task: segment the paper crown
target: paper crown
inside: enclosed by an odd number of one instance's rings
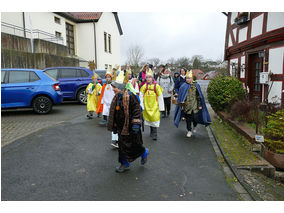
[[[119,71],[119,73],[116,78],[112,83],[112,85],[122,90],[124,90],[126,85],[127,84],[129,79],[128,80],[128,75],[123,71]]]
[[[193,77],[192,70],[186,72],[186,77],[191,78]]]
[[[146,74],[146,76],[152,76],[153,78],[153,72],[149,67],[149,69]]]
[[[108,75],[112,78],[113,77],[112,70],[108,67],[106,72],[105,77]]]
[[[90,70],[95,70],[96,68],[96,63],[95,65],[94,60],[90,61],[89,60],[88,65]]]
[[[115,70],[119,70],[120,66],[116,64],[114,68]]]

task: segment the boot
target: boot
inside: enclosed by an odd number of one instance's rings
[[[147,160],[147,159],[149,152],[147,148],[145,148],[145,152],[141,157],[141,165],[142,165],[146,164]]]
[[[120,167],[116,167],[116,172],[121,173],[125,172],[125,171],[129,170],[130,165],[121,164]]]
[[[150,136],[151,136],[153,140],[157,140],[157,127],[150,127],[151,131]]]

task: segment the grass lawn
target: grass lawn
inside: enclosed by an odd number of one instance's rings
[[[228,124],[224,122],[220,119],[215,117],[212,122],[212,126],[216,135],[227,155],[236,167],[237,166],[246,166],[259,165],[263,165],[263,161],[254,153],[250,150],[250,142],[247,140],[242,136],[235,130],[231,128]]]

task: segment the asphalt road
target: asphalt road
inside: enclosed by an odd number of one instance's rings
[[[98,126],[100,119],[87,120],[83,114],[76,118],[39,131],[18,140],[2,148],[2,160],[1,197],[2,201],[9,200],[38,200],[42,201],[59,200],[113,201],[132,200],[155,201],[183,201],[196,200],[200,201],[219,200],[238,200],[238,195],[229,185],[226,181],[221,167],[217,160],[206,130],[204,126],[198,126],[198,132],[190,139],[186,138],[185,122],[182,122],[178,130],[173,124],[173,117],[162,119],[161,126],[158,131],[158,141],[153,141],[149,136],[149,127],[145,128],[143,135],[144,145],[149,148],[150,153],[147,164],[142,166],[139,158],[131,164],[131,169],[125,173],[120,174],[115,172],[115,168],[118,164],[118,152],[110,146],[111,140],[111,133],[107,131],[105,127]]]
[[[53,106],[52,110],[49,114],[45,115],[41,115],[34,113],[31,108],[21,109],[17,109],[1,110],[1,148],[24,136],[26,136],[41,129],[50,127],[57,124],[77,117],[83,115],[87,112],[86,106],[73,101],[69,101],[63,103],[59,105]]]

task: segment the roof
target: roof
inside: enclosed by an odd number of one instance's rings
[[[57,14],[77,23],[90,22],[97,22],[100,18],[102,14],[102,12],[54,12]]]
[[[101,18],[102,12],[65,12],[69,15],[73,17],[78,20],[99,20],[100,16]]]
[[[76,23],[97,22],[98,22],[102,14],[102,12],[53,12],[68,19]],[[124,34],[123,33],[122,30],[117,13],[118,12],[113,12],[115,18],[116,24],[117,24],[120,35]]]

